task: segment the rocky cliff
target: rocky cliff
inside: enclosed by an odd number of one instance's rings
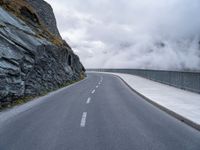
[[[14,102],[15,100],[23,97],[39,95],[44,92],[58,88],[63,85],[72,81],[78,80],[84,76],[84,72],[85,70],[78,58],[73,52],[69,45],[64,41],[62,39],[58,31],[55,18],[51,6],[42,0],[0,0],[0,72],[0,107],[8,105]]]

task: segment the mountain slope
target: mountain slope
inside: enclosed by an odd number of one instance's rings
[[[75,55],[69,45],[64,41],[62,39],[58,31],[55,18],[51,6],[42,0],[0,0],[0,76],[0,106],[5,106],[14,102],[18,98],[38,95],[44,92],[55,89],[69,82],[81,79],[84,75],[85,70],[77,55]]]

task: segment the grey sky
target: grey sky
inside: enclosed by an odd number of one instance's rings
[[[199,47],[200,25],[200,0],[58,0],[47,0],[52,6],[56,15],[58,26],[62,36],[71,46],[78,55],[80,56],[81,60],[86,67],[104,67],[127,68],[139,68],[162,69],[180,69],[185,68],[196,69],[200,69],[200,52]]]

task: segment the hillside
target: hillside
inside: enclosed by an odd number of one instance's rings
[[[70,47],[61,37],[56,25],[56,20],[51,6],[43,0],[0,0],[0,72],[0,106],[4,107],[13,103],[20,98],[39,95],[43,93],[60,87],[71,82],[79,80],[84,77],[84,68],[80,61],[78,56],[74,54]]]

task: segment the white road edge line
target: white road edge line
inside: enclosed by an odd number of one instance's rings
[[[91,100],[91,98],[89,97],[86,102],[86,104],[89,104]]]
[[[92,92],[93,95],[95,92],[95,88]]]
[[[87,112],[83,112],[81,120],[80,127],[85,127],[86,124]]]

